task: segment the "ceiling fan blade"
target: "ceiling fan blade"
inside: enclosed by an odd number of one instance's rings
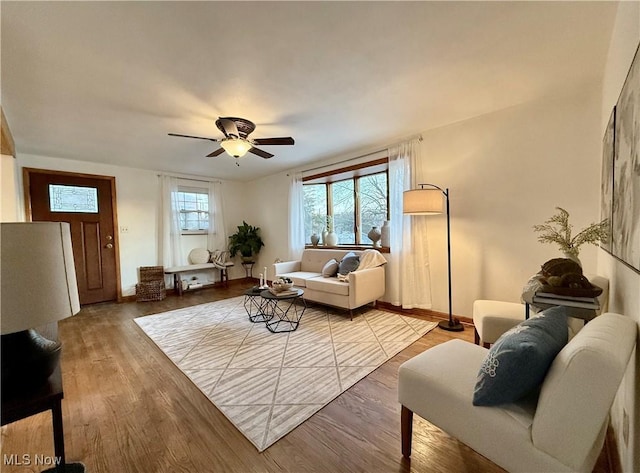
[[[250,150],[249,148],[249,152],[259,156],[263,158],[268,159],[274,156],[274,155],[254,147],[253,146]]]
[[[223,153],[224,153],[225,150],[222,148],[219,149],[214,151],[206,156],[207,157],[213,157],[218,156]]]
[[[219,118],[218,121],[222,130],[226,138],[232,137],[232,136],[237,138],[240,137],[236,123],[232,120],[227,118]]]
[[[280,137],[276,138],[258,138],[252,140],[254,144],[261,145],[294,145],[295,143],[293,137]]]
[[[204,137],[188,135],[172,133],[168,133],[169,136],[183,137],[190,138],[200,139],[207,140],[215,142],[221,141],[220,140],[213,138]]]

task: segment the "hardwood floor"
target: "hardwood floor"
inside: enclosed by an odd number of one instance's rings
[[[401,363],[428,348],[455,337],[473,342],[473,329],[468,327],[462,334],[435,329],[358,383],[263,453],[258,453],[254,447],[139,329],[132,319],[140,316],[240,295],[249,284],[231,284],[229,288],[207,289],[181,297],[171,296],[160,302],[100,304],[83,308],[79,315],[60,322],[60,338],[63,343],[62,370],[65,395],[63,406],[67,461],[83,461],[89,473],[270,472],[503,472],[499,467],[427,422],[415,415],[412,461],[403,461],[400,449],[400,406],[397,402],[397,370]],[[2,427],[2,455],[54,455],[50,413],[44,413]],[[46,467],[3,465],[0,470],[7,473],[41,471]]]

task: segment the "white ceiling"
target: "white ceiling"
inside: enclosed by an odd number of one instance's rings
[[[1,26],[1,101],[19,152],[157,170],[247,180],[346,153],[380,145],[429,129],[599,81],[602,73],[617,4],[607,2],[64,2],[0,2]],[[263,146],[276,156],[268,161],[250,154],[238,161],[225,154],[213,159],[204,157],[219,145],[211,142],[166,136],[170,132],[215,137],[222,136],[213,123],[218,116],[240,116],[256,122],[254,137],[294,136],[295,146]]]

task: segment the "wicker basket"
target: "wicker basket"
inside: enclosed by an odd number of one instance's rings
[[[163,300],[166,296],[166,291],[164,279],[164,270],[163,266],[151,266],[147,267],[139,267],[140,279],[140,283],[136,284],[136,296],[138,302],[145,301],[156,301]]]

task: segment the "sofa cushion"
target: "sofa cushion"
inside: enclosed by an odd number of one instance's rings
[[[338,272],[339,264],[335,259],[330,259],[324,266],[322,270],[322,276],[326,278],[335,276]]]
[[[330,293],[339,295],[348,296],[349,294],[349,284],[346,282],[340,282],[336,277],[328,278],[323,278],[319,277],[306,280],[306,287],[317,291]]]
[[[285,273],[279,273],[278,276],[281,277],[286,277],[290,278],[293,282],[295,286],[300,287],[307,287],[307,280],[314,278],[318,278],[322,276],[322,274],[318,272],[296,271],[297,272]]]
[[[338,272],[339,274],[344,275],[348,274],[350,272],[354,271],[358,268],[359,264],[359,256],[352,252],[346,254],[342,260],[339,265]]]
[[[300,262],[300,270],[303,271],[316,272],[321,273],[323,266],[329,259],[333,258],[340,262],[349,251],[343,250],[313,249],[304,249]],[[353,254],[358,254],[358,251],[354,251]]]
[[[542,382],[554,358],[567,343],[568,335],[566,307],[552,307],[529,319],[522,322],[503,334],[491,348],[483,362],[477,377],[472,404],[482,406],[491,406],[514,402],[536,389]]]

